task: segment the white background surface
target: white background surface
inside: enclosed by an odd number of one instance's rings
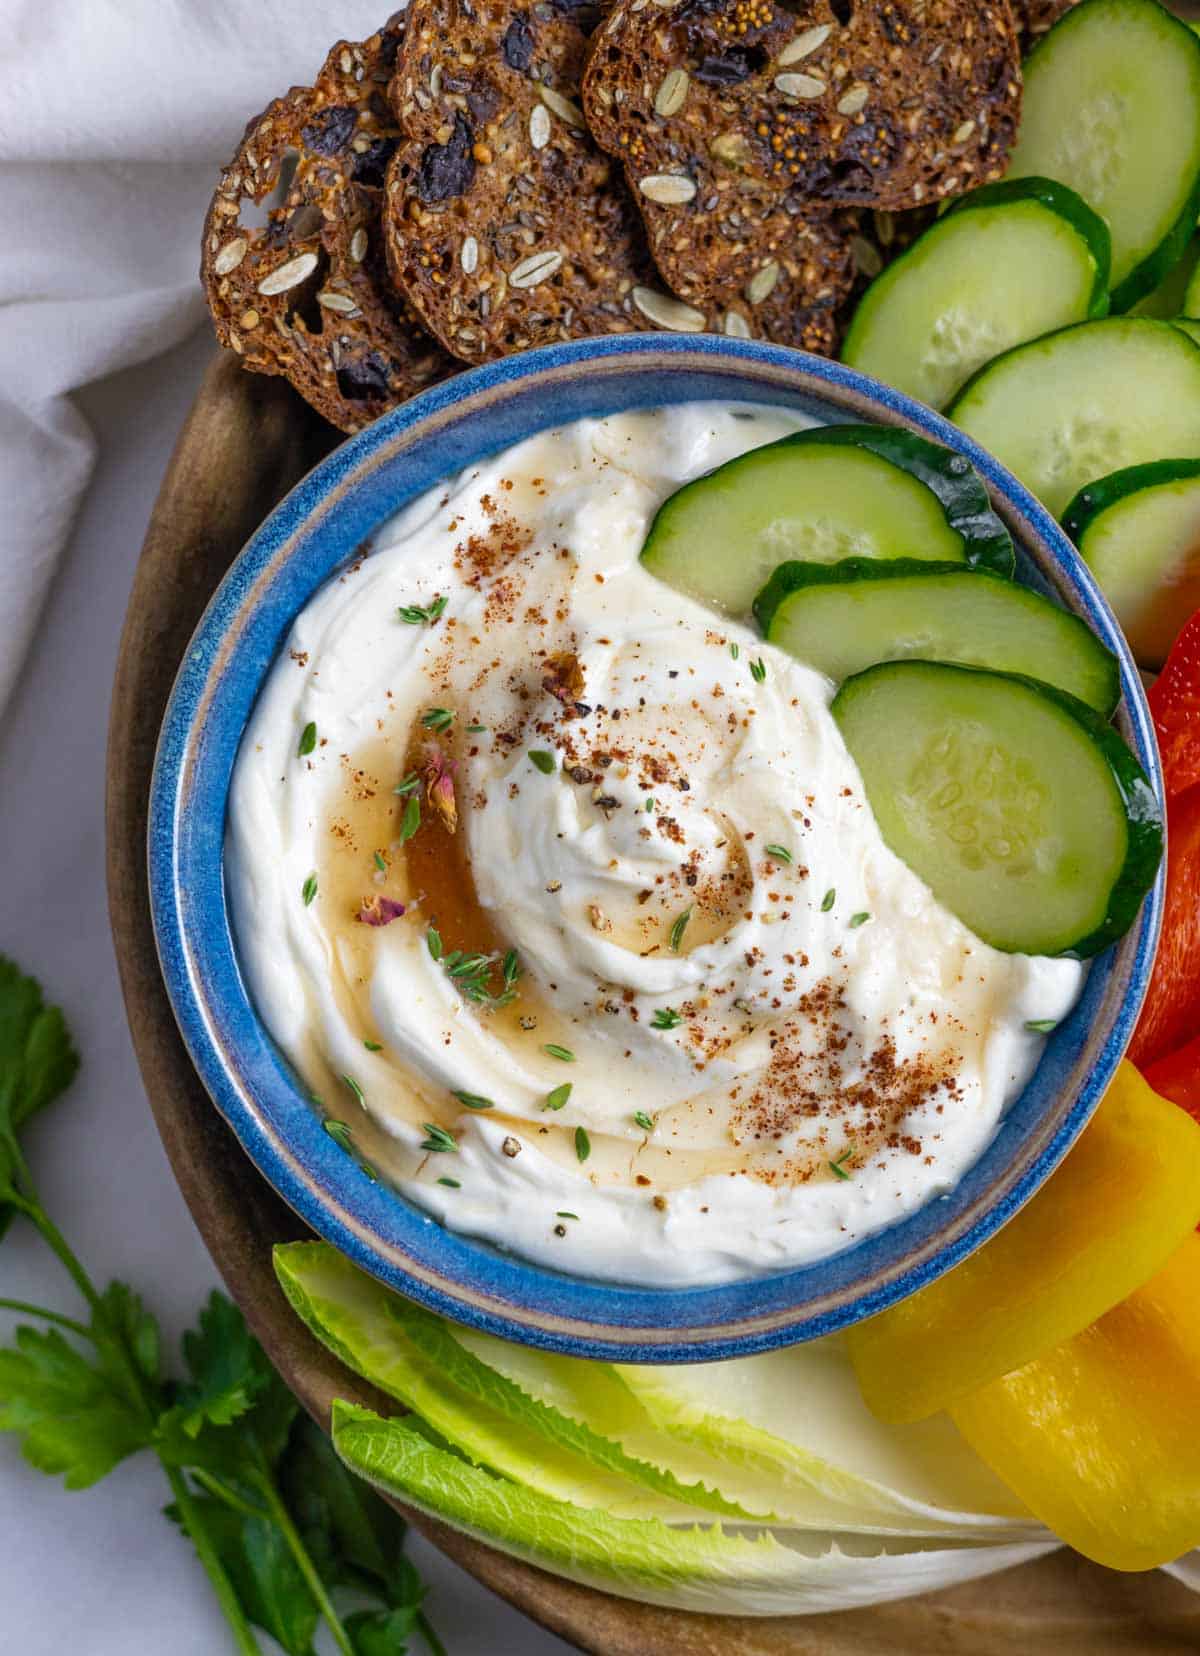
[[[167,1166],[144,1095],[124,1019],[108,927],[104,881],[103,798],[108,701],[122,619],[145,526],[167,458],[212,347],[203,333],[170,355],[93,387],[77,399],[101,440],[101,463],[39,631],[32,658],[0,728],[0,948],[40,978],[50,999],[63,1005],[83,1055],[83,1069],[70,1095],[30,1131],[31,1158],[45,1201],[96,1279],[122,1276],[141,1289],[173,1344],[217,1278]],[[206,1581],[186,1542],[158,1513],[168,1495],[156,1462],[143,1454],[90,1491],[74,1493],[25,1466],[11,1437],[0,1437],[0,1652],[14,1656],[221,1656],[231,1648]],[[431,1589],[429,1613],[452,1656],[561,1656],[569,1647],[525,1621],[416,1537],[411,1551]],[[0,1292],[76,1313],[73,1291],[42,1246],[17,1225],[0,1248]],[[4,1333],[15,1319],[0,1314]]]

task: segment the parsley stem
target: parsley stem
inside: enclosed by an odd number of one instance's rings
[[[0,1297],[0,1309],[37,1317],[69,1331],[79,1337],[94,1343],[94,1336],[91,1330],[80,1322],[45,1308],[19,1300]]]
[[[200,1467],[194,1467],[189,1470],[193,1481],[213,1497],[243,1516],[262,1519],[266,1515],[263,1508],[244,1499],[236,1490],[231,1488],[223,1479]]]
[[[179,1470],[164,1464],[164,1470],[171,1489],[182,1524],[210,1581],[221,1608],[228,1621],[240,1656],[262,1656],[262,1650],[242,1609],[232,1584],[214,1549],[197,1511],[185,1478]]]
[[[416,1617],[416,1625],[421,1633],[432,1656],[448,1656],[446,1648],[430,1623],[423,1610],[418,1610]]]
[[[280,1529],[320,1613],[328,1625],[336,1645],[343,1656],[357,1656],[354,1647],[319,1575],[286,1506],[276,1488],[269,1470],[265,1466],[260,1468],[254,1480],[264,1497],[270,1516]]]

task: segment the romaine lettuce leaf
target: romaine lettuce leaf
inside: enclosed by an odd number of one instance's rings
[[[718,1526],[681,1528],[653,1519],[624,1519],[603,1511],[580,1509],[488,1473],[429,1443],[414,1426],[340,1401],[334,1404],[334,1444],[347,1465],[384,1492],[529,1562],[621,1595],[677,1608],[747,1615],[773,1615],[846,1609],[927,1591],[1017,1564],[1051,1549],[1052,1543],[949,1547],[823,1534],[732,1534]]]
[[[465,1456],[555,1499],[602,1508],[623,1517],[664,1517],[681,1523],[714,1511],[741,1519],[753,1515],[702,1484],[686,1487],[668,1471],[638,1460],[588,1426],[533,1398],[460,1345],[445,1322],[383,1287],[325,1243],[294,1243],[275,1247],[276,1274],[294,1309],[315,1335],[349,1367],[412,1409]]]

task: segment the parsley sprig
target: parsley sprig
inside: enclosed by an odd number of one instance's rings
[[[406,1526],[394,1510],[350,1474],[277,1376],[235,1305],[215,1291],[182,1341],[182,1377],[169,1377],[158,1322],[132,1288],[117,1280],[100,1289],[41,1202],[18,1136],[27,1123],[68,1088],[78,1069],[78,1057],[60,1009],[45,1005],[40,986],[0,955],[0,1237],[16,1218],[32,1224],[63,1267],[86,1307],[81,1317],[6,1298],[0,1307],[37,1321],[17,1327],[13,1345],[0,1345],[0,1429],[18,1433],[26,1460],[74,1489],[94,1485],[130,1455],[149,1450],[158,1457],[173,1498],[166,1514],[186,1532],[208,1576],[240,1656],[263,1656],[256,1629],[269,1633],[290,1656],[308,1656],[322,1622],[342,1656],[404,1651],[408,1636],[419,1629],[434,1656],[446,1656],[421,1607],[425,1589],[402,1551]],[[345,1589],[370,1605],[345,1615],[334,1602]]]

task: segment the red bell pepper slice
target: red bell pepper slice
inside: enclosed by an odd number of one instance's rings
[[[1200,1032],[1200,785],[1170,800],[1167,816],[1168,836],[1166,897],[1162,932],[1145,1003],[1127,1056],[1142,1070],[1189,1042]]]
[[[1196,611],[1183,629],[1172,647],[1165,666],[1148,695],[1162,759],[1168,799],[1200,783],[1200,611]]]
[[[1200,1121],[1200,1034],[1185,1046],[1152,1063],[1145,1072],[1145,1079],[1156,1093],[1171,1100]]]

